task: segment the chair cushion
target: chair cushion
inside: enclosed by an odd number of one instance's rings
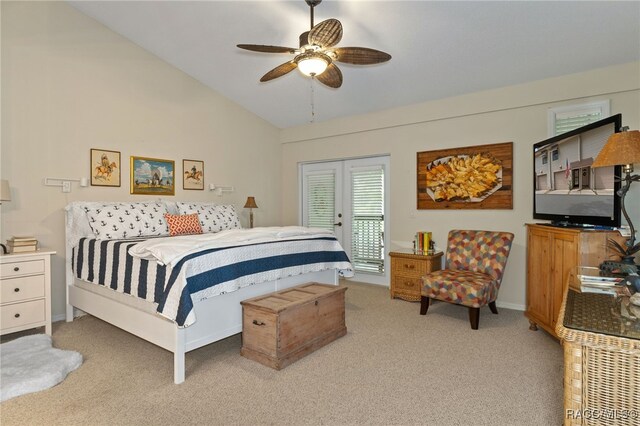
[[[461,270],[440,270],[428,274],[422,277],[423,282],[422,295],[431,298],[470,307],[481,307],[493,301],[497,298],[498,286],[496,280],[489,275],[481,272],[477,272]]]

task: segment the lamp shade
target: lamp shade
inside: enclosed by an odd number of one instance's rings
[[[609,137],[607,142],[591,166],[592,168],[640,163],[640,131],[635,130],[633,131],[626,131],[615,133]]]
[[[10,190],[9,181],[4,179],[0,180],[0,201],[11,201],[11,194]]]
[[[248,197],[246,202],[244,206],[244,208],[258,208],[257,204],[256,206],[255,198],[253,196],[249,196],[251,197]]]

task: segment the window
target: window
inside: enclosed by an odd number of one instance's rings
[[[549,136],[555,136],[572,130],[607,117],[610,115],[610,104],[609,100],[585,104],[564,106],[565,107],[550,108],[548,111],[548,130]]]

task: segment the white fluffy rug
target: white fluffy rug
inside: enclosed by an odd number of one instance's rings
[[[68,373],[78,368],[82,364],[83,360],[81,353],[53,348],[51,337],[45,334],[37,334],[19,338],[0,345],[0,378],[1,402],[17,396],[42,390],[52,387],[64,380]]]

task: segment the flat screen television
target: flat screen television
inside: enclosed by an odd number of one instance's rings
[[[621,166],[596,168],[590,167],[612,133],[621,131],[622,115],[618,114],[537,143],[533,145],[534,182],[533,218],[553,221],[551,225],[573,227],[620,227],[620,197],[617,193],[621,185],[616,176],[621,176]]]

